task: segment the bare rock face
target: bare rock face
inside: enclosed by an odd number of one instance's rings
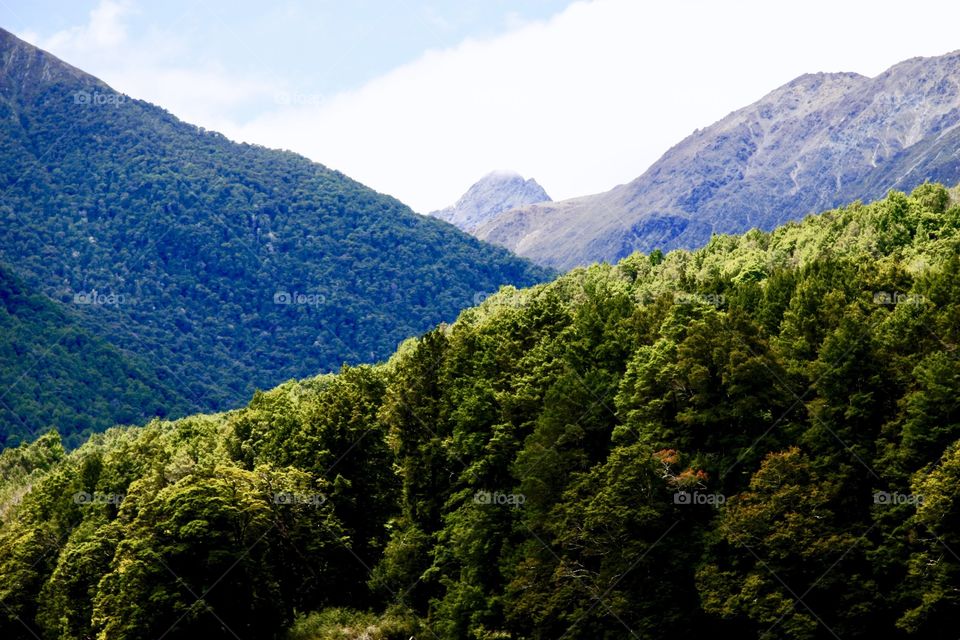
[[[541,186],[532,178],[527,180],[515,172],[503,171],[495,171],[486,175],[473,185],[469,189],[454,205],[441,210],[431,212],[430,215],[451,223],[464,231],[471,232],[479,226],[505,211],[526,205],[550,201],[550,198]]]
[[[32,96],[43,89],[46,85],[61,82],[70,82],[85,81],[89,84],[107,89],[107,85],[46,52],[26,43],[5,30],[0,29],[0,91],[4,95],[23,95]]]
[[[953,184],[960,180],[960,51],[935,58],[915,58],[898,64],[873,79],[852,73],[808,74],[798,78],[678,143],[636,180],[600,194],[547,204],[530,205],[502,213],[473,230],[476,237],[497,243],[542,264],[563,269],[599,261],[614,261],[637,250],[692,248],[705,244],[713,233],[739,233],[754,227],[768,230],[784,222],[858,199],[867,200],[883,196],[890,189],[909,190],[928,179]]]

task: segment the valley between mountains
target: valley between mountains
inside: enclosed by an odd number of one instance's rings
[[[285,640],[582,640],[632,638],[955,639],[960,591],[960,53],[907,60],[872,78],[852,73],[806,74],[681,141],[635,180],[604,193],[554,202],[537,180],[502,168],[485,175],[449,207],[424,215],[338,171],[291,152],[232,141],[125,93],[0,29],[0,638],[14,640],[268,639]]]

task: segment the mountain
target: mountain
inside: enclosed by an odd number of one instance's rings
[[[166,370],[191,403],[190,410],[218,410],[239,404],[257,388],[268,388],[288,379],[338,369],[343,362],[374,361],[388,356],[400,341],[456,316],[459,310],[506,284],[527,285],[549,278],[550,272],[474,238],[439,220],[416,214],[400,202],[293,153],[234,143],[217,133],[184,123],[158,107],[116,92],[103,82],[0,30],[0,257],[42,294],[73,307],[81,325],[126,353],[140,354],[155,371]]]
[[[245,409],[106,431],[66,454],[52,434],[0,456],[0,638],[213,638],[554,639],[719,637],[807,639],[954,638],[960,564],[950,550],[960,548],[960,358],[960,207],[943,186],[928,184],[868,205],[858,203],[764,232],[715,237],[701,250],[632,255],[615,265],[593,265],[529,289],[505,288],[447,324],[404,342],[386,363],[353,367],[256,393]]]
[[[766,229],[848,201],[876,199],[892,188],[909,190],[928,179],[954,185],[960,176],[960,51],[939,57],[910,59],[871,79],[854,73],[811,74],[799,77],[752,104],[693,134],[669,150],[640,177],[605,193],[547,204],[526,206],[505,213],[473,230],[476,236],[508,248],[539,263],[563,269],[600,260],[614,261],[637,250],[692,248],[704,245],[714,233],[738,233],[754,227]]]
[[[495,171],[486,175],[473,185],[468,190],[454,205],[428,214],[452,224],[469,233],[502,212],[525,205],[551,201],[550,197],[533,178],[526,180],[517,173],[508,171]]]
[[[83,327],[76,311],[31,290],[5,266],[0,264],[0,418],[0,448],[31,439],[46,427],[57,426],[68,446],[78,446],[93,432],[118,424],[142,424],[153,418],[185,414],[195,406],[187,390],[179,388],[177,380],[164,368],[154,369],[136,355],[123,352]]]

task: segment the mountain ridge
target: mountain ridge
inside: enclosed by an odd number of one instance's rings
[[[678,142],[638,178],[603,193],[548,204],[526,206],[506,212],[476,229],[474,234],[544,264],[563,269],[600,260],[613,261],[637,250],[701,247],[713,233],[739,233],[754,226],[766,230],[784,222],[849,201],[875,199],[891,188],[910,190],[927,179],[953,184],[960,180],[955,168],[960,152],[949,153],[940,145],[940,155],[923,164],[910,154],[948,137],[960,141],[960,95],[956,78],[960,76],[960,50],[940,56],[908,59],[871,78],[850,72],[804,74]]]

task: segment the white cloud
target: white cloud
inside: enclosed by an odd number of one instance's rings
[[[84,27],[57,34],[39,43],[75,65],[93,72],[122,91],[158,103],[189,122],[220,130],[232,138],[295,150],[403,200],[421,212],[451,204],[471,182],[494,168],[513,169],[537,179],[555,199],[602,191],[640,175],[662,153],[696,128],[704,127],[805,71],[854,71],[873,76],[899,60],[918,55],[937,55],[960,47],[954,28],[960,18],[960,3],[937,0],[917,0],[908,7],[892,0],[855,1],[815,0],[790,4],[756,0],[721,3],[709,0],[680,0],[668,3],[619,0],[580,1],[549,21],[516,24],[508,33],[489,40],[468,40],[449,50],[432,51],[356,89],[321,100],[279,69],[272,78],[239,77],[214,60],[193,60],[186,44],[170,34],[156,33],[131,41],[122,24],[131,7],[114,0],[104,0]],[[254,117],[238,117],[238,106],[257,105]],[[285,104],[273,98],[284,94],[296,97]]]
[[[894,2],[843,3],[821,0],[791,5],[771,5],[767,0],[731,3],[694,0],[666,3],[607,0],[574,4],[552,20],[529,24],[488,42],[469,40],[451,50],[430,52],[355,91],[338,95],[318,108],[293,108],[273,111],[225,132],[232,137],[293,149],[340,170],[425,212],[453,202],[471,182],[493,168],[510,168],[537,179],[555,199],[602,191],[637,177],[668,148],[696,129],[711,123],[804,72],[851,70],[873,75],[907,56],[940,54],[960,46],[952,28],[960,12],[953,3],[919,2],[908,11],[925,26],[917,30],[889,17],[905,10]]]
[[[127,39],[127,32],[121,18],[130,13],[131,7],[125,2],[110,0],[102,0],[100,4],[90,12],[90,16],[88,24],[60,31],[43,41],[41,46],[53,50],[70,51],[75,53],[106,48],[115,48],[125,43]]]
[[[214,129],[235,127],[236,120],[232,115],[238,107],[258,102],[272,108],[275,95],[284,87],[279,81],[253,77],[238,77],[227,72],[217,60],[196,59],[187,43],[170,31],[150,30],[133,38],[125,21],[137,13],[136,5],[124,0],[102,0],[90,13],[86,24],[65,29],[46,37],[33,32],[20,32],[21,38],[55,54],[62,59],[98,77],[123,93],[158,104],[186,121]]]

